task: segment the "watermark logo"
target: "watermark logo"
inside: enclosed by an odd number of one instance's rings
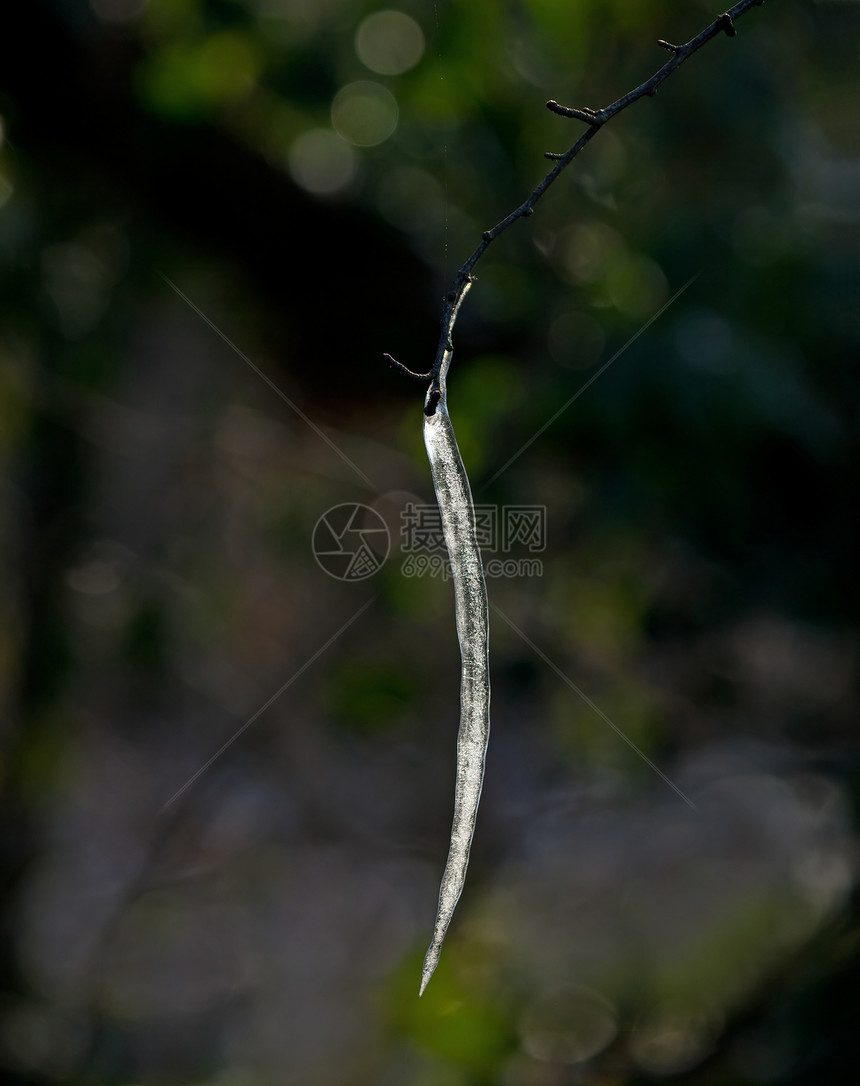
[[[544,506],[524,505],[499,506],[491,505],[475,505],[474,510],[478,546],[483,550],[510,552],[518,544],[525,546],[530,553],[542,552],[546,546],[546,510]],[[437,505],[420,505],[409,502],[401,515],[401,550],[407,554],[419,552],[446,553],[440,511]]]
[[[515,557],[511,552],[524,549],[532,556],[546,549],[546,510],[544,506],[530,505],[499,506],[478,504],[473,507],[477,540],[484,557],[484,573],[487,578],[518,578],[543,576],[542,560],[532,557]],[[409,502],[401,514],[401,550],[405,557],[401,569],[403,575],[410,578],[428,576],[450,579],[451,574],[450,563],[445,545],[440,512],[436,504],[421,505]],[[494,552],[505,557],[485,557]]]
[[[546,510],[544,506],[530,505],[474,505],[474,515],[478,545],[482,550],[509,553],[517,546],[523,546],[531,553],[543,552],[546,546]],[[409,502],[401,514],[401,550],[407,554],[419,552],[446,553],[440,512],[437,505],[420,505]]]
[[[375,510],[358,503],[344,503],[330,509],[320,517],[314,529],[312,545],[317,562],[326,573],[340,580],[351,581],[363,580],[377,572],[388,558],[391,542],[387,524]],[[546,549],[546,508],[538,505],[475,505],[474,512],[477,540],[484,559],[484,573],[487,578],[529,578],[543,576],[543,562],[537,555]],[[420,504],[408,502],[400,513],[401,574],[409,578],[429,576],[450,579],[451,572],[439,508],[436,504]]]
[[[386,523],[376,511],[360,503],[344,503],[330,509],[320,517],[315,526],[312,538],[312,549],[317,562],[324,571],[334,578],[345,581],[360,581],[372,576],[382,567],[390,552],[390,536]]]
[[[492,558],[484,562],[483,571],[487,579],[501,578],[516,579],[527,577],[540,577],[543,573],[543,564],[540,559],[530,558],[510,558],[504,559]],[[449,580],[452,575],[450,561],[447,554],[409,554],[402,564],[401,571],[406,578],[429,576]]]

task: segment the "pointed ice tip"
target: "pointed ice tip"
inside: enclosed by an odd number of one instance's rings
[[[422,996],[435,970],[436,965],[436,961],[429,963],[425,961],[425,964],[422,973],[422,977],[419,992],[419,998]]]
[[[435,970],[438,963],[441,947],[432,943],[425,957],[422,970],[422,977],[419,992],[419,998],[422,996]]]

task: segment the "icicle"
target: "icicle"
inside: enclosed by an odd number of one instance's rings
[[[490,726],[489,712],[490,692],[488,657],[488,605],[481,556],[477,541],[474,508],[470,487],[447,408],[445,369],[441,373],[438,389],[429,391],[425,405],[424,437],[450,561],[455,595],[455,613],[462,660],[461,688],[454,815],[448,857],[442,880],[433,937],[424,961],[420,991],[421,995],[438,963],[442,944],[464,884],[481,793]]]

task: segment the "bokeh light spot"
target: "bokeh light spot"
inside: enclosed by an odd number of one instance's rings
[[[385,75],[399,75],[414,67],[421,59],[425,46],[424,36],[419,24],[405,13],[389,10],[375,13],[363,20],[356,33],[355,47],[360,60],[372,71]]]
[[[726,320],[715,311],[704,307],[694,307],[679,316],[673,330],[673,338],[678,354],[692,367],[717,373],[731,371],[737,364],[738,352],[731,327]]]
[[[401,166],[386,172],[380,181],[377,197],[377,204],[381,213],[388,222],[401,229],[408,230],[418,229],[429,224],[444,223],[445,210],[444,193],[440,185],[427,171],[411,166]]]
[[[290,172],[296,182],[310,192],[321,195],[329,195],[343,190],[353,179],[357,166],[355,154],[350,146],[329,129],[313,129],[302,134],[293,143],[288,154],[288,163]]]
[[[707,1055],[722,1026],[721,1016],[693,1008],[684,1010],[666,1011],[657,1014],[650,1020],[637,1024],[630,1037],[630,1050],[634,1059],[642,1069],[655,1075],[677,1074],[695,1067]]]
[[[395,98],[386,88],[377,83],[369,81],[359,81],[347,85],[340,90],[333,101],[331,112],[333,126],[342,138],[357,146],[373,146],[383,142],[393,134],[398,124],[398,106]]]
[[[549,1063],[572,1064],[589,1059],[606,1047],[616,1035],[618,1029],[614,1006],[599,993],[584,987],[572,987],[565,990],[547,994],[533,1004],[521,1019],[520,1028],[524,1048],[535,1059]]]
[[[211,35],[196,43],[172,42],[158,48],[143,62],[137,76],[139,88],[149,105],[158,112],[176,116],[193,117],[219,106],[227,105],[249,98],[260,74],[262,62],[257,45],[250,36],[236,32],[223,32]]]
[[[105,22],[119,24],[133,21],[143,12],[147,4],[147,0],[90,0],[91,6],[96,15]]]
[[[597,220],[588,220],[564,231],[559,250],[563,270],[575,284],[584,285],[596,282],[604,276],[607,270],[622,257],[625,251],[624,243],[616,231]]]
[[[547,338],[549,351],[554,360],[564,366],[576,369],[587,368],[597,361],[605,344],[605,337],[601,326],[588,314],[576,311],[562,313],[554,319],[550,327]]]
[[[11,180],[1,172],[0,174],[0,209],[6,204],[13,194],[14,190],[14,186]]]
[[[645,257],[630,254],[624,259],[617,262],[611,270],[607,282],[610,298],[616,308],[627,316],[639,319],[647,317],[656,310],[668,295],[668,285],[662,269],[653,261]]]

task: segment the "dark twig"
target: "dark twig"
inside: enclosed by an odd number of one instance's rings
[[[431,382],[424,410],[433,415],[440,393],[440,372],[450,365],[453,351],[452,336],[461,303],[473,281],[472,271],[492,241],[519,219],[530,216],[539,200],[549,187],[606,123],[640,98],[655,95],[660,85],[687,59],[713,38],[723,32],[732,38],[737,33],[734,23],[753,7],[762,5],[765,0],[741,0],[683,46],[676,46],[660,38],[656,44],[673,53],[672,57],[647,81],[603,109],[595,110],[588,107],[575,108],[563,106],[553,100],[546,103],[548,109],[561,116],[582,121],[588,125],[587,129],[567,151],[562,153],[546,152],[545,157],[555,162],[553,168],[538,184],[526,200],[491,229],[483,232],[481,242],[457,272],[443,309],[441,334],[433,366],[427,373],[416,373],[386,354],[384,358],[399,371],[412,378]]]
[[[591,124],[598,123],[596,112],[588,107],[584,107],[580,109],[563,106],[554,100],[549,100],[546,104],[547,108],[558,115],[570,118],[580,119],[586,123]]]
[[[383,357],[389,364],[400,372],[409,377],[420,381],[430,380],[432,376],[432,370],[425,373],[418,373],[410,369],[395,359],[389,353],[384,353]]]

